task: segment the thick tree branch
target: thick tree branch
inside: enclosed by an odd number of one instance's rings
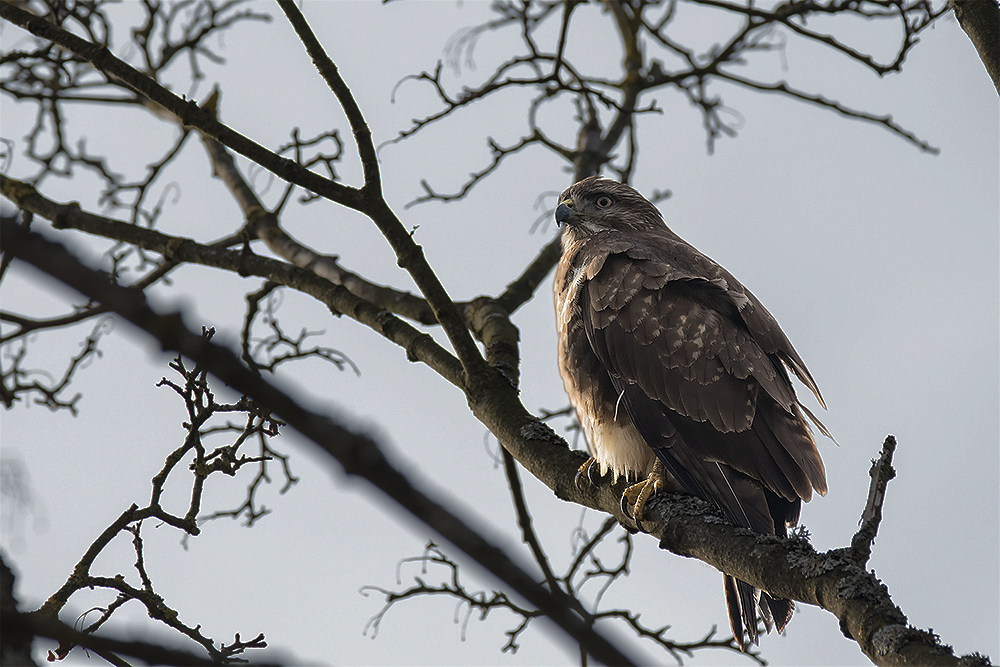
[[[948,5],[952,8],[959,23],[968,36],[978,53],[999,94],[1000,94],[1000,6],[996,0],[949,0]]]
[[[44,197],[28,184],[0,174],[0,192],[19,207],[50,220],[56,228],[77,229],[86,233],[127,243],[163,255],[167,260],[210,266],[246,276],[259,276],[310,295],[326,305],[336,314],[343,314],[367,326],[405,349],[409,358],[425,363],[451,383],[461,387],[463,383],[463,372],[458,360],[434,341],[431,336],[418,330],[391,314],[354,295],[344,287],[334,284],[310,271],[276,260],[215,245],[207,246],[185,238],[172,236],[87,212],[74,205],[59,204]]]
[[[347,115],[357,143],[365,180],[361,193],[362,203],[359,209],[371,219],[389,243],[396,255],[398,265],[409,273],[428,302],[452,345],[470,383],[486,372],[486,365],[450,296],[426,260],[423,251],[390,208],[383,196],[376,150],[371,140],[371,134],[355,100],[332,60],[325,52],[295,3],[290,0],[278,0],[279,5],[285,13],[313,61]]]
[[[409,479],[387,461],[374,441],[366,435],[350,431],[327,417],[308,411],[295,400],[241,364],[231,351],[185,329],[179,313],[160,315],[147,306],[143,293],[108,282],[106,275],[87,268],[61,245],[47,240],[33,232],[27,232],[16,223],[5,219],[0,230],[5,251],[45,272],[91,299],[104,303],[113,311],[155,338],[164,349],[174,350],[196,361],[206,370],[235,389],[265,405],[324,452],[339,461],[346,473],[364,478],[413,516],[440,534],[538,608],[597,659],[607,664],[636,664],[632,660],[586,624],[505,555],[503,551],[479,535],[452,512],[415,487]]]
[[[716,510],[703,501],[685,496],[657,496],[650,504],[655,520],[643,523],[643,528],[660,538],[660,546],[679,555],[696,558],[770,593],[823,608],[837,616],[844,635],[857,641],[862,651],[875,665],[988,665],[988,659],[975,655],[959,658],[932,633],[909,626],[902,611],[892,603],[887,587],[847,548],[818,553],[804,540],[757,535],[729,526]]]
[[[296,162],[279,156],[217,121],[211,111],[179,97],[114,56],[105,46],[92,43],[6,2],[0,2],[0,16],[39,37],[59,45],[75,53],[109,76],[113,77],[174,115],[186,126],[194,127],[289,182],[299,185],[320,196],[366,214],[378,227],[396,253],[398,264],[410,274],[428,301],[449,339],[471,382],[488,369],[451,299],[428,264],[421,248],[413,239],[382,197],[379,180],[370,180],[370,171],[378,169],[377,160],[363,160],[367,156],[374,156],[374,148],[367,136],[367,147],[359,147],[367,183],[363,189],[352,188],[322,177]],[[336,69],[325,53],[313,54],[324,61],[324,73],[336,75],[338,100],[345,94],[350,101],[340,100],[347,110],[357,107]],[[286,3],[286,13],[301,15],[293,3]],[[366,140],[365,132],[356,128],[355,137],[360,143]],[[363,122],[359,111],[352,123]]]

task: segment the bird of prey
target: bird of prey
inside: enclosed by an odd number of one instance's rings
[[[773,318],[756,297],[723,268],[668,229],[658,209],[633,188],[613,180],[591,177],[572,186],[560,196],[554,217],[562,229],[562,256],[554,279],[560,373],[587,439],[591,457],[580,469],[577,484],[598,483],[606,475],[640,480],[626,490],[621,505],[640,522],[646,501],[656,490],[686,492],[716,504],[735,525],[782,537],[798,521],[801,501],[827,492],[824,467],[804,415],[808,415],[824,435],[830,434],[797,399],[788,374],[789,369],[826,406],[809,371]],[[794,602],[772,596],[724,574],[725,593],[732,630],[742,649],[758,641],[758,610],[768,632],[775,625],[780,633],[792,616]]]

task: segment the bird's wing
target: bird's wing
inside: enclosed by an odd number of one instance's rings
[[[688,278],[707,281],[719,289],[714,291],[720,299],[717,303],[727,308],[735,307],[734,311],[763,351],[776,356],[815,396],[822,406],[826,407],[817,385],[804,363],[772,315],[761,302],[728,271],[669,231],[657,230],[633,239],[631,247],[623,251],[619,247],[628,241],[621,241],[617,249],[608,249],[612,252],[624,252],[631,258],[644,261],[648,265],[658,267],[657,271],[665,271],[670,280]],[[818,427],[823,429],[822,423],[816,422]]]
[[[817,450],[803,421],[789,379],[776,355],[764,351],[738,313],[739,306],[718,282],[679,274],[671,263],[641,256],[641,252],[618,252],[588,264],[579,303],[585,331],[594,352],[604,366],[639,432],[688,491],[719,504],[739,523],[763,532],[775,532],[762,488],[795,505],[777,515],[789,520],[797,512],[798,498],[809,499],[813,488],[825,493],[825,477]]]

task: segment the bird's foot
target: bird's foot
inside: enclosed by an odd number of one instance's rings
[[[637,525],[645,518],[645,506],[650,497],[657,492],[667,488],[666,480],[661,469],[657,465],[646,479],[627,488],[624,492],[621,499],[621,507],[624,514],[633,518]]]
[[[605,481],[607,476],[600,473],[600,467],[595,458],[591,457],[580,466],[575,476],[575,483],[578,489],[585,490],[585,485],[589,484],[593,486],[598,486]]]

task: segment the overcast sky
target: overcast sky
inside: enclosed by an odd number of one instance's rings
[[[899,441],[883,522],[870,564],[914,626],[935,631],[960,654],[978,651],[1000,659],[998,471],[1000,395],[998,97],[970,42],[950,15],[924,34],[900,73],[879,78],[857,66],[791,39],[785,55],[763,54],[752,70],[893,119],[942,151],[931,156],[880,127],[779,98],[718,87],[740,124],[738,138],[721,140],[709,157],[698,111],[673,92],[656,95],[663,114],[644,116],[639,126],[640,158],[632,183],[641,191],[671,190],[661,209],[670,227],[739,277],[774,314],[818,381],[829,409],[820,415],[839,443],[820,441],[831,489],[801,512],[817,550],[849,545],[867,496],[869,464],[888,433]],[[578,656],[548,624],[532,623],[514,655],[499,652],[517,619],[500,611],[464,626],[452,600],[422,598],[389,611],[375,640],[361,633],[383,601],[357,592],[366,584],[399,589],[420,575],[433,582],[441,573],[397,566],[437,537],[315,456],[291,433],[282,440],[302,481],[283,497],[274,483],[261,496],[273,513],[249,530],[230,520],[210,522],[196,539],[147,521],[144,529],[147,569],[168,604],[218,642],[264,633],[272,647],[300,662],[351,664],[573,664]],[[183,403],[157,384],[170,360],[124,324],[116,323],[97,358],[78,374],[79,417],[21,404],[1,416],[4,468],[22,470],[34,503],[17,506],[5,487],[1,547],[19,574],[17,594],[27,609],[38,605],[61,585],[94,538],[131,503],[148,503],[150,479],[183,437]],[[360,377],[314,361],[288,366],[280,379],[312,405],[374,433],[398,465],[526,563],[502,471],[494,465],[495,442],[468,412],[462,394],[379,336],[299,295],[284,291],[279,313],[289,333],[306,326],[358,364]],[[537,149],[515,156],[462,202],[403,207],[421,193],[420,179],[447,193],[490,161],[487,136],[511,145],[524,130],[524,98],[515,94],[469,109],[406,141],[379,150],[387,196],[456,300],[500,292],[556,231],[551,221],[535,226],[540,195],[548,206],[572,179],[558,159]],[[450,36],[491,16],[487,2],[328,3],[305,3],[304,12],[352,88],[378,144],[438,107],[429,86],[398,80],[436,65]],[[219,82],[222,120],[267,147],[285,144],[296,126],[305,136],[348,125],[276,7],[261,2],[274,21],[237,27],[218,44],[228,64],[206,66],[206,80],[194,91],[178,79],[174,89],[200,100]],[[727,622],[720,573],[702,563],[660,551],[654,538],[638,536],[629,579],[612,588],[603,604],[640,610],[649,626],[671,625],[670,638],[688,642]],[[373,280],[409,289],[410,284],[371,222],[324,202],[290,209],[281,222],[298,238]],[[211,172],[201,143],[191,141],[171,174],[161,231],[211,241],[240,228],[239,211]],[[114,152],[116,169],[138,177],[178,130],[146,113],[90,112],[79,106],[68,122],[92,153]],[[185,308],[190,326],[215,326],[222,341],[238,341],[244,295],[260,283],[200,268],[183,268],[158,303]],[[556,367],[550,284],[513,317],[522,334],[522,401],[532,411],[567,405]],[[867,665],[831,614],[801,605],[784,636],[763,637],[762,654],[774,665]],[[569,562],[574,529],[596,530],[605,517],[562,502],[524,474],[531,511],[557,571]],[[66,313],[70,297],[23,269],[2,293],[4,310],[33,315]],[[571,57],[612,75],[619,56],[613,40],[597,39],[598,9],[582,11]],[[509,33],[484,37],[453,85],[475,85],[519,44]],[[20,154],[34,110],[2,97],[3,137],[16,142],[9,175],[27,178],[34,168]],[[90,327],[32,339],[32,366],[57,373]],[[45,195],[99,212],[95,180],[83,177],[43,185]],[[96,563],[94,573],[134,577],[132,545],[121,536]],[[240,504],[242,480],[211,480],[204,508],[211,511]],[[145,631],[151,623],[134,603],[116,614],[118,632]],[[241,166],[272,206],[283,190],[241,159]],[[670,657],[621,631],[631,650],[650,662],[671,663]],[[75,598],[62,620],[113,599],[104,592]],[[697,654],[689,665],[749,664],[731,653]],[[554,135],[572,144],[571,118],[545,117]],[[474,591],[496,585],[470,565],[461,571]],[[5,53],[20,44],[21,33],[5,24],[1,36]],[[360,171],[348,155],[338,175],[357,185]],[[171,493],[177,510],[189,491],[177,479]],[[77,651],[65,664],[100,664]],[[869,43],[882,55],[893,46]]]

